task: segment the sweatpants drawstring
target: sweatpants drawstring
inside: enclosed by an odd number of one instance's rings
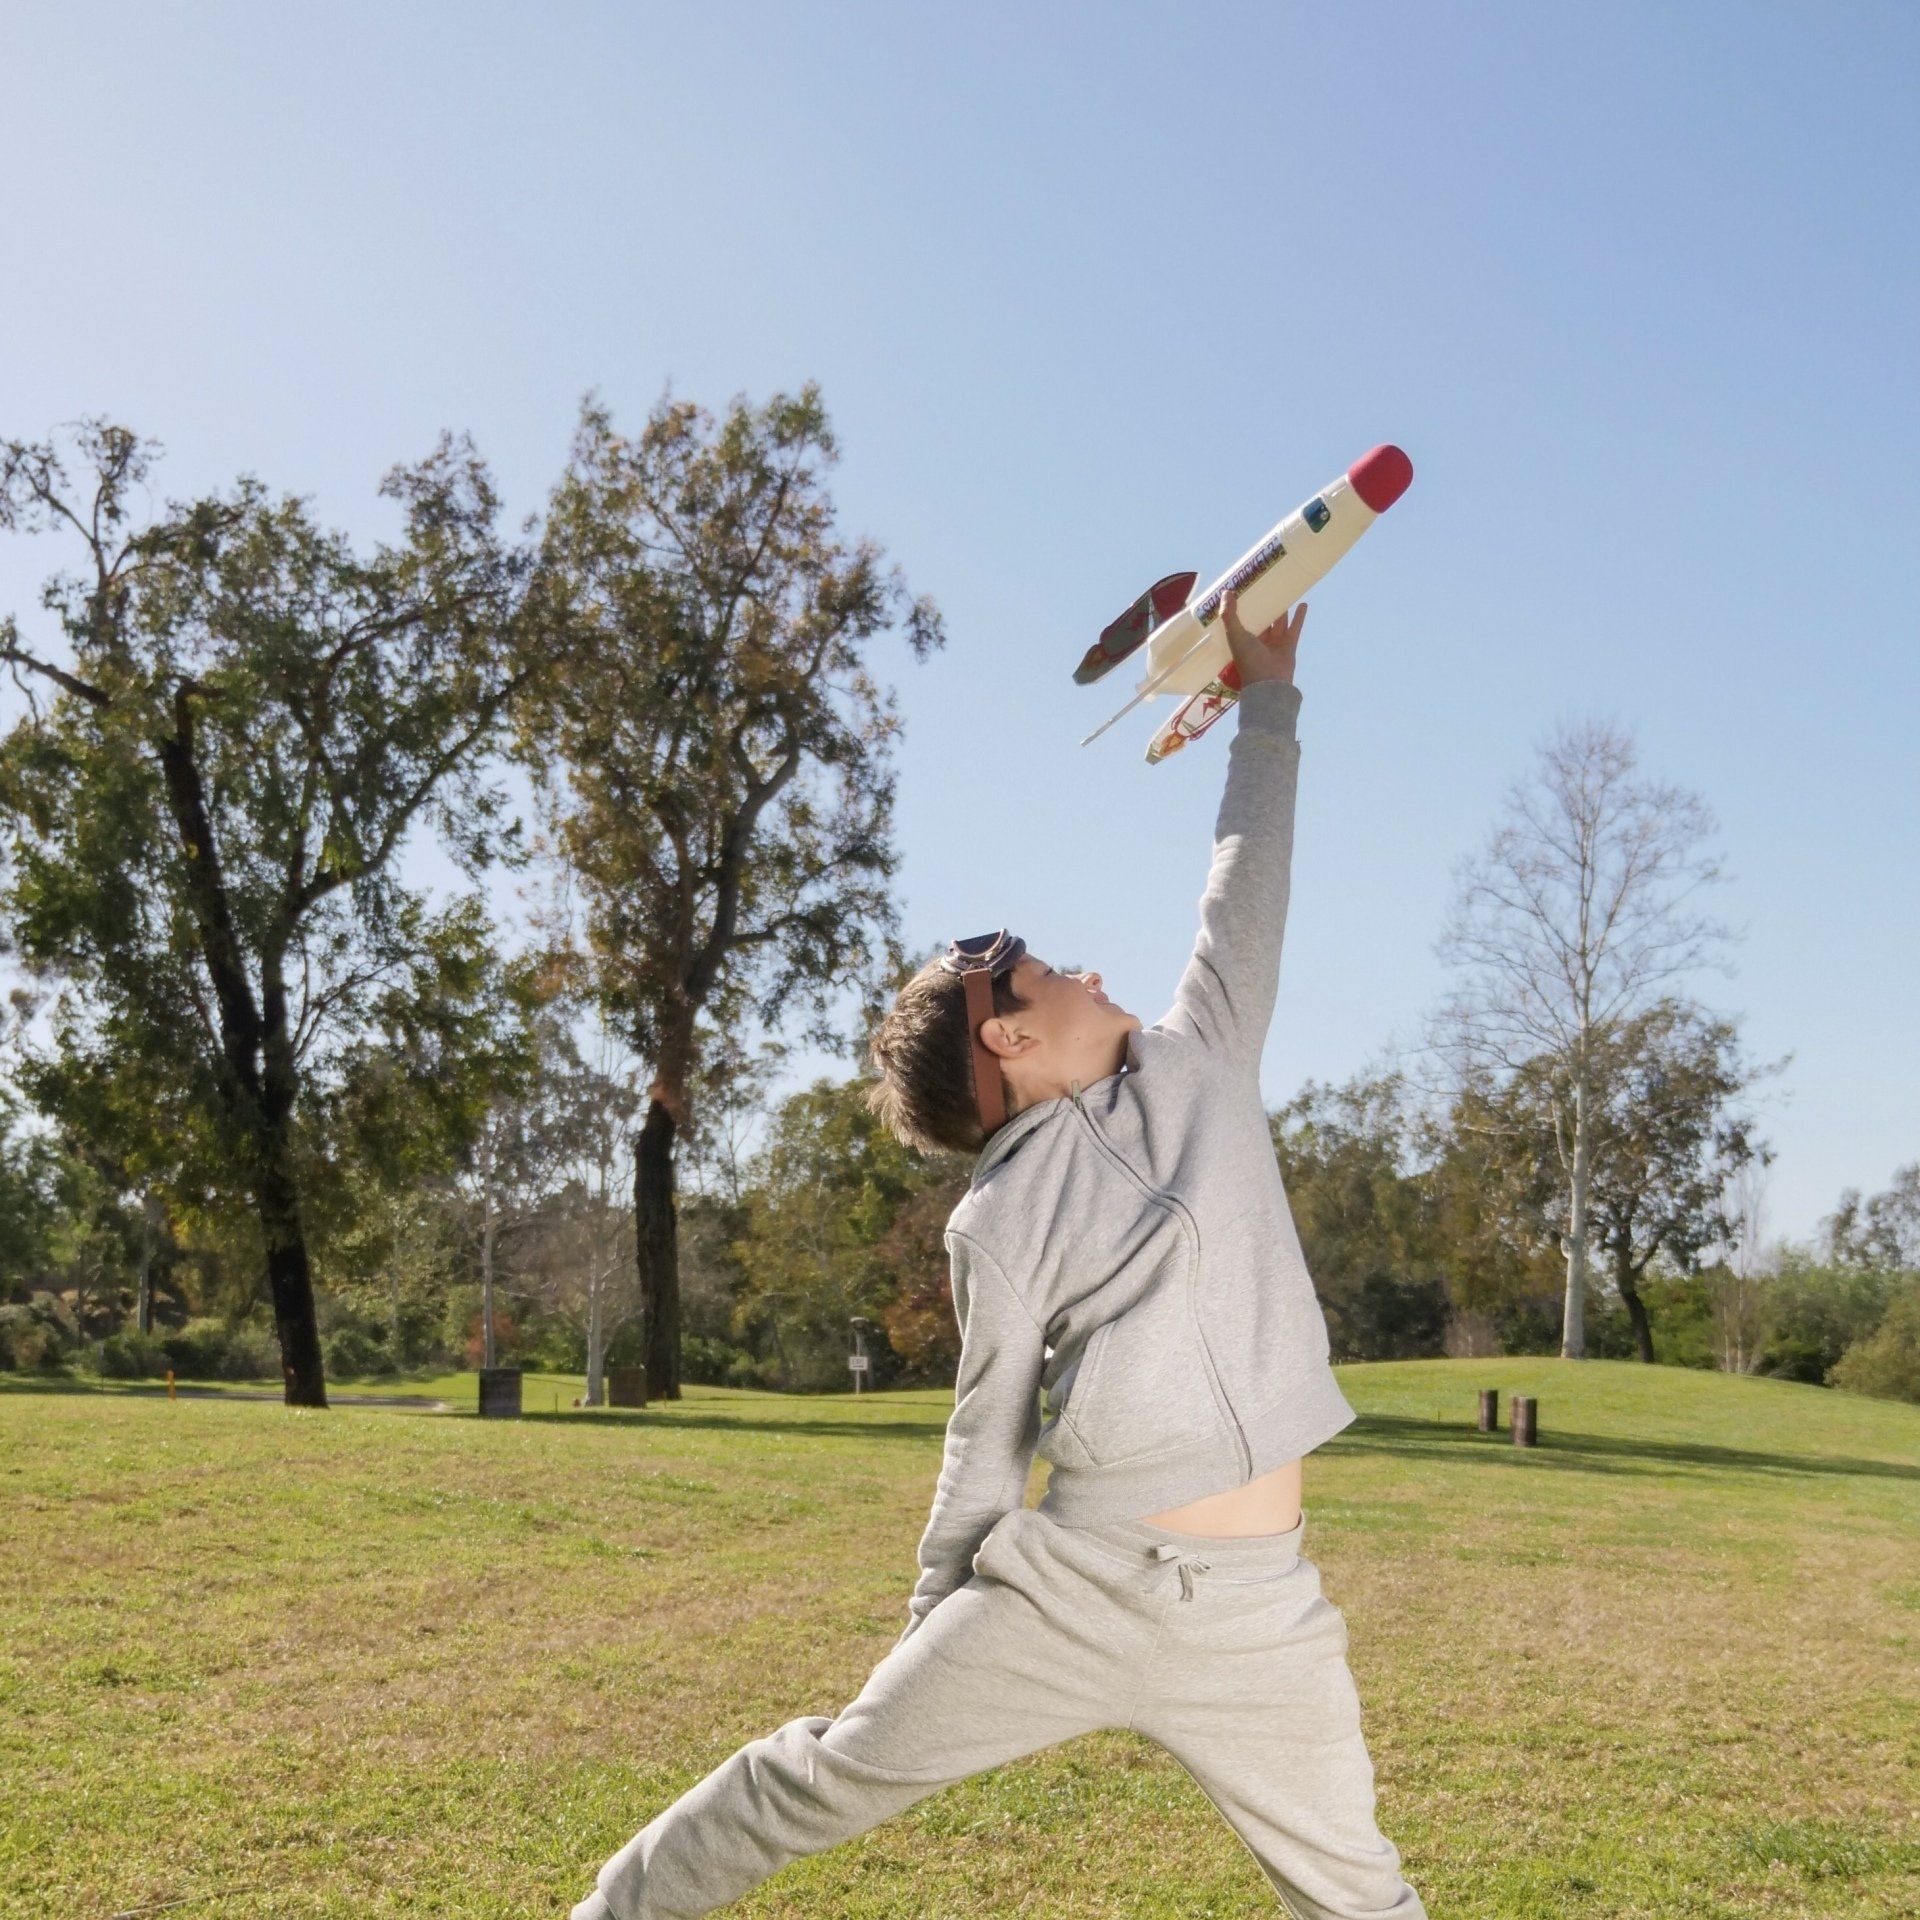
[[[1149,1550],[1151,1558],[1157,1562],[1173,1558],[1178,1560],[1182,1600],[1189,1600],[1194,1596],[1193,1575],[1195,1571],[1205,1571],[1211,1566],[1207,1560],[1186,1554],[1177,1544],[1170,1542],[1155,1542]]]

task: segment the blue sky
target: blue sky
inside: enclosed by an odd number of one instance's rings
[[[166,443],[161,489],[180,494],[253,470],[363,537],[387,526],[376,479],[448,426],[471,430],[517,512],[538,508],[590,387],[633,427],[666,386],[713,408],[818,378],[844,452],[832,482],[846,532],[874,536],[946,613],[949,646],[925,666],[893,643],[876,660],[901,693],[898,892],[911,945],[1009,923],[1047,957],[1099,966],[1119,1002],[1157,1018],[1189,949],[1231,719],[1198,751],[1152,770],[1139,757],[1162,702],[1079,748],[1131,688],[1132,668],[1082,690],[1069,672],[1097,629],[1164,570],[1214,571],[1375,441],[1398,441],[1417,467],[1410,494],[1315,595],[1300,653],[1303,757],[1292,916],[1263,1084],[1275,1103],[1411,1037],[1449,979],[1434,953],[1456,862],[1479,846],[1555,720],[1601,714],[1633,730],[1645,773],[1702,794],[1730,880],[1711,901],[1745,936],[1692,990],[1740,1020],[1752,1059],[1794,1058],[1765,1088],[1772,1230],[1807,1235],[1847,1183],[1875,1191],[1920,1150],[1920,814],[1915,321],[1920,312],[1920,12],[1906,5],[1013,7],[703,5],[27,6],[11,9],[0,91],[6,297],[0,304],[0,435],[33,435],[103,410]],[[51,546],[0,543],[0,606],[28,611]]]

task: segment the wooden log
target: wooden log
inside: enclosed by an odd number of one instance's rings
[[[1480,1389],[1479,1397],[1478,1430],[1482,1432],[1493,1432],[1498,1430],[1498,1411],[1499,1389]]]

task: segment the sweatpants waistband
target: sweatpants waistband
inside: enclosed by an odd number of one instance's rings
[[[1171,1529],[1140,1518],[1080,1525],[1067,1530],[1130,1556],[1156,1560],[1198,1558],[1212,1568],[1276,1571],[1300,1559],[1308,1513],[1303,1506],[1294,1526],[1282,1532],[1257,1535],[1229,1536],[1205,1535]]]

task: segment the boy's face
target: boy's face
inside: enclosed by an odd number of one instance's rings
[[[1069,1092],[1076,1081],[1083,1087],[1120,1070],[1126,1059],[1126,1035],[1142,1027],[1140,1018],[1111,1002],[1102,990],[1097,970],[1057,967],[1029,952],[1014,965],[1013,982],[1027,1006],[987,1021],[981,1030],[987,1044],[1001,1059],[1004,1073],[1020,1108]]]

